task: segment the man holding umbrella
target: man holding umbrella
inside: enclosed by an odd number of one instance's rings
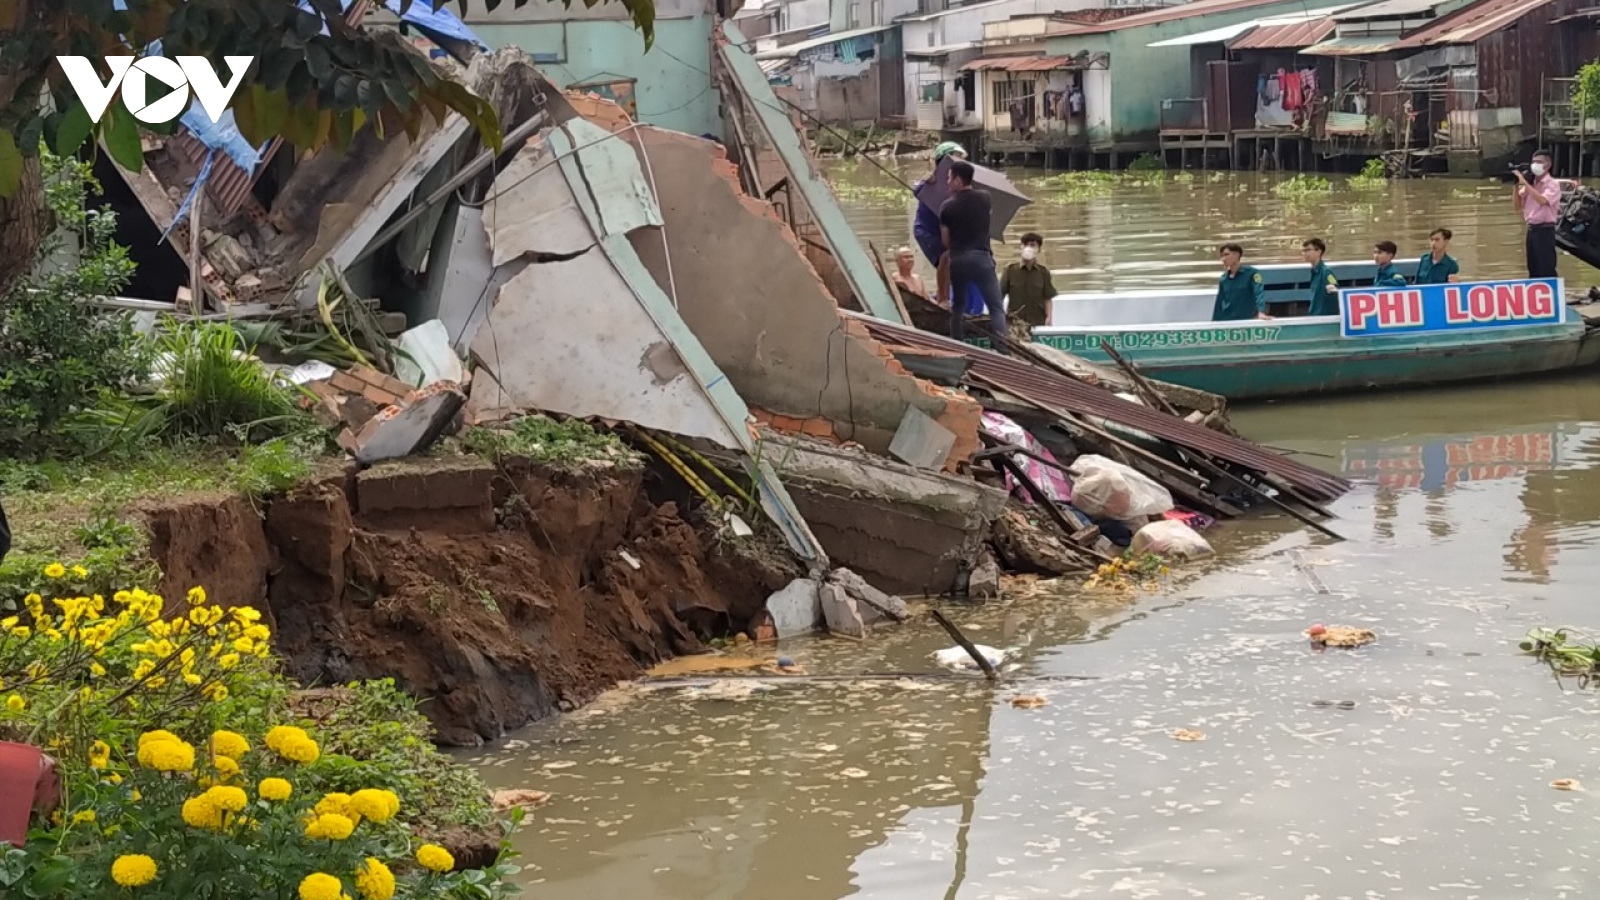
[[[913,231],[915,240],[930,264],[937,267],[946,249],[943,242],[939,217],[939,209],[923,199],[924,189],[930,186],[939,175],[939,165],[947,156],[959,161],[966,159],[966,151],[958,144],[947,140],[935,148],[933,159],[935,170],[929,177],[917,182],[913,187],[913,194],[919,198],[914,220]],[[984,308],[982,295],[975,286],[969,286],[963,309],[967,315],[981,314]],[[942,305],[951,304],[949,289],[940,279],[939,295],[933,299]],[[941,202],[945,195],[936,189],[927,193],[939,195]]]

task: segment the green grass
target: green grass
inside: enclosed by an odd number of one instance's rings
[[[577,468],[589,463],[637,465],[644,459],[613,434],[600,431],[578,419],[559,421],[536,415],[519,418],[501,427],[473,427],[463,436],[461,444],[468,451],[494,461],[510,458],[521,458],[558,468]]]

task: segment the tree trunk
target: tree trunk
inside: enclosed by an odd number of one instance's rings
[[[38,252],[48,233],[49,215],[45,200],[40,161],[36,156],[26,162],[19,185],[11,199],[0,197],[0,297],[4,296],[17,281],[29,272],[36,262]]]

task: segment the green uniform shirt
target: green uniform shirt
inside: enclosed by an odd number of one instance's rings
[[[1403,275],[1399,274],[1391,263],[1379,268],[1375,276],[1374,286],[1379,288],[1407,286],[1408,283]]]
[[[1327,288],[1331,286],[1337,288],[1338,280],[1324,261],[1320,261],[1312,268],[1310,286],[1310,306],[1309,315],[1318,316],[1336,315],[1340,313],[1337,293],[1328,293]]]
[[[1220,279],[1212,320],[1220,321],[1252,319],[1266,310],[1262,277],[1252,266],[1241,266],[1237,272],[1232,274],[1224,272]]]
[[[1449,283],[1449,277],[1459,274],[1459,265],[1454,258],[1446,253],[1438,263],[1433,263],[1431,252],[1421,257],[1414,284],[1444,284]]]
[[[1007,311],[1009,316],[1035,327],[1043,326],[1047,323],[1049,306],[1056,293],[1049,269],[1040,263],[1029,265],[1019,262],[1013,262],[1006,267],[1001,280],[1002,295],[1009,296]]]

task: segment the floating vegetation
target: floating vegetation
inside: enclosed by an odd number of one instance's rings
[[[1332,183],[1327,179],[1313,175],[1299,174],[1279,183],[1273,187],[1273,194],[1290,201],[1308,198],[1319,198],[1332,192]]]
[[[865,185],[848,182],[834,181],[832,185],[837,198],[842,201],[867,203],[902,204],[908,203],[912,196],[904,187],[897,185],[892,186],[880,185]]]
[[[1583,632],[1568,628],[1554,629],[1536,628],[1529,631],[1519,645],[1521,651],[1547,664],[1557,676],[1577,677],[1585,687],[1600,674],[1600,643]]]
[[[1349,186],[1356,190],[1372,190],[1381,189],[1387,186],[1389,180],[1386,166],[1381,159],[1375,158],[1367,160],[1360,173],[1350,178],[1348,182]]]
[[[1165,560],[1158,555],[1126,553],[1109,563],[1102,564],[1084,585],[1089,588],[1103,588],[1120,591],[1130,591],[1140,587],[1150,590],[1158,586],[1158,579],[1169,574],[1170,570]]]
[[[1137,188],[1161,186],[1165,181],[1165,173],[1160,171],[1130,171],[1125,172],[1087,171],[1066,172],[1022,180],[1020,184],[1037,191],[1034,197],[1035,202],[1058,203],[1080,202],[1109,195],[1119,188]]]
[[[1197,177],[1191,172],[1184,171],[1175,174],[1172,178],[1173,183],[1187,185],[1193,184]]]
[[[1142,172],[1165,171],[1166,165],[1162,157],[1152,153],[1144,153],[1135,158],[1127,167],[1127,172]]]

